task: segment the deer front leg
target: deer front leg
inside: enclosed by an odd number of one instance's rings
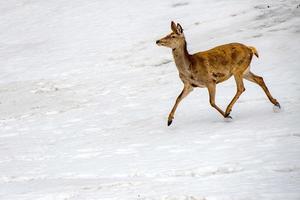
[[[223,112],[215,103],[216,86],[216,83],[214,82],[212,82],[207,85],[207,86],[209,94],[209,99],[210,105],[218,111],[222,116],[226,118],[226,117],[231,118],[230,116],[225,116],[224,110]]]
[[[185,98],[193,89],[193,87],[191,85],[185,84],[183,89],[179,96],[177,98],[175,104],[172,109],[168,117],[168,126],[170,126],[174,117],[175,112],[181,100]]]

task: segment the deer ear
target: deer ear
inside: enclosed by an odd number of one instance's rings
[[[178,33],[177,30],[176,24],[175,24],[173,20],[171,23],[171,29],[174,33]]]
[[[183,33],[183,29],[179,23],[177,25],[177,31],[180,35],[181,34]]]

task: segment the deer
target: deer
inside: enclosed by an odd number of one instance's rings
[[[249,46],[239,43],[231,43],[218,46],[211,49],[193,54],[189,54],[187,47],[187,43],[184,35],[182,26],[178,23],[171,21],[171,33],[156,41],[156,45],[171,48],[176,67],[179,73],[179,77],[183,83],[184,86],[181,92],[177,98],[171,112],[169,113],[167,125],[170,126],[173,120],[175,112],[180,102],[192,92],[194,88],[198,87],[201,88],[207,88],[209,95],[209,104],[215,109],[226,119],[232,119],[230,114],[234,105],[241,95],[245,90],[243,79],[245,79],[258,85],[262,88],[271,103],[274,104],[274,109],[280,110],[281,106],[277,100],[273,98],[265,83],[263,77],[256,75],[250,71],[250,64],[254,54],[257,58],[259,57],[258,52],[255,47]],[[216,90],[216,85],[227,80],[233,76],[237,87],[236,93],[224,112],[215,102]]]

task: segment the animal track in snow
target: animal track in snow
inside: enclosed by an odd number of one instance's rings
[[[183,195],[181,196],[166,196],[161,198],[160,200],[206,200],[206,198],[202,197],[197,197],[189,195]]]
[[[207,167],[192,169],[182,170],[178,170],[174,171],[167,175],[174,177],[196,177],[209,176],[220,175],[224,175],[228,174],[237,173],[243,171],[243,168],[238,166],[223,166],[219,167]]]
[[[277,172],[287,173],[294,172],[299,172],[300,170],[300,166],[277,166],[275,167],[271,167],[271,170]]]
[[[171,5],[173,8],[185,6],[189,5],[189,3],[187,2],[178,2],[180,3],[175,3]]]

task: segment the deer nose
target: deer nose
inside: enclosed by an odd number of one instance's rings
[[[157,44],[161,41],[157,40],[156,43]]]

